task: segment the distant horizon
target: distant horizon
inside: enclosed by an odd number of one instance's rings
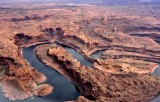
[[[0,3],[10,3],[25,2],[34,2],[32,3],[37,2],[38,3],[53,2],[67,2],[82,3],[95,3],[108,4],[112,4],[127,3],[137,3],[135,2],[139,3],[143,3],[141,2],[148,3],[160,3],[160,0],[113,0],[115,1],[111,0],[0,0]]]
[[[1,2],[8,2],[21,1],[87,1],[85,0],[2,0],[4,1],[0,1]],[[109,2],[107,1],[111,2],[113,0],[86,0],[89,1],[106,1]],[[136,1],[160,1],[158,0],[133,0]],[[112,2],[117,1],[134,1],[132,0],[115,0]]]

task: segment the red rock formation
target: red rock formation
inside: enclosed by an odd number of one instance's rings
[[[53,89],[53,87],[49,85],[45,84],[41,85],[39,85],[36,90],[35,93],[36,96],[45,96],[51,93]]]
[[[156,63],[148,62],[140,60],[137,60],[122,58],[120,59],[110,59],[100,60],[96,59],[96,61],[94,63],[94,67],[100,69],[98,70],[103,70],[104,72],[117,73],[115,74],[122,73],[130,73],[145,74],[149,74],[153,73],[153,71],[159,66]]]
[[[15,77],[5,77],[2,81],[1,83],[3,91],[5,97],[9,98],[11,100],[23,100],[28,97],[32,96],[32,92],[31,92],[27,90],[26,89],[21,81],[16,79]]]
[[[29,68],[23,68],[21,64],[16,63],[14,59],[4,57],[0,57],[0,61],[4,62],[1,64],[5,64],[6,66],[4,70],[5,70],[5,74],[1,77],[1,85],[3,90],[4,96],[10,99],[11,100],[23,100],[33,95],[43,96],[47,95],[51,93],[53,88],[52,87],[48,85],[44,85],[42,83],[46,80],[46,78],[43,74],[38,72],[37,70]],[[36,85],[38,84],[42,84],[42,85],[38,86]]]
[[[14,44],[16,44],[18,46],[25,47],[29,45],[31,45],[43,43],[47,43],[51,42],[51,41],[53,38],[52,34],[45,34],[38,36],[29,36],[22,33],[19,34],[18,33],[15,37],[15,40]]]
[[[48,49],[46,44],[44,48],[43,46],[38,47],[37,52],[38,55],[41,59],[43,61],[48,65],[51,66],[57,70],[64,75],[70,78],[78,87],[83,95],[89,99],[98,101],[101,100],[107,100],[120,101],[124,99],[128,102],[131,98],[134,102],[138,101],[142,101],[140,100],[146,101],[154,97],[159,92],[160,82],[158,78],[153,77],[146,75],[132,74],[134,73],[126,74],[114,74],[105,72],[102,70],[93,69],[79,65],[81,64],[74,59],[73,59],[71,55],[61,47],[53,47],[48,50]],[[46,57],[48,56],[43,53],[47,50],[50,57]],[[64,74],[63,71],[59,71],[59,69],[64,70]]]
[[[108,50],[101,54],[101,58],[105,59],[110,58],[114,59],[125,58],[129,58],[139,60],[149,61],[154,62],[158,62],[156,63],[160,62],[160,60],[158,56],[158,53],[160,52],[154,51],[156,52],[152,51],[149,51],[148,49],[148,51],[144,49],[141,49],[141,51],[137,49],[131,48],[132,49],[127,49],[127,48],[122,51],[120,49],[120,52],[118,48],[116,51],[116,48],[112,48],[115,50]],[[154,54],[157,53],[157,56]]]
[[[32,20],[42,20],[50,17],[52,15],[46,15],[42,17],[40,17],[36,15],[30,17],[29,16],[25,16],[22,18],[13,18],[9,20],[6,21],[17,22],[22,22]]]
[[[9,69],[7,69],[7,77],[15,77],[18,81],[22,82],[26,89],[32,85],[28,85],[28,83],[33,81],[42,82],[45,78],[39,79],[36,78],[43,75],[39,74],[31,69],[30,65],[26,64],[24,59],[20,55],[20,47],[24,47],[26,46],[45,42],[54,41],[53,36],[49,36],[49,34],[42,31],[46,28],[56,28],[58,29],[53,31],[61,37],[56,36],[55,38],[59,43],[66,44],[78,51],[82,53],[86,58],[95,61],[88,56],[93,52],[97,50],[105,49],[118,50],[123,50],[129,52],[135,52],[140,54],[144,53],[145,54],[154,56],[157,59],[153,61],[159,62],[159,54],[160,48],[158,44],[154,42],[153,38],[158,37],[159,27],[160,22],[156,12],[159,5],[154,5],[150,4],[149,7],[145,5],[138,5],[116,6],[112,7],[108,6],[106,7],[90,6],[92,5],[82,7],[77,6],[73,8],[69,7],[52,9],[52,7],[58,6],[54,4],[30,4],[27,3],[23,5],[11,4],[4,5],[0,3],[1,8],[0,9],[0,24],[0,56],[5,56],[5,57],[14,59],[16,61],[14,63],[8,59],[2,62],[6,64],[5,67]],[[153,33],[158,34],[149,38],[145,38],[133,37],[125,34],[138,33],[140,32],[142,33]],[[115,101],[124,99],[127,97],[121,98],[107,98],[103,96],[97,99],[108,101],[108,100]],[[96,73],[92,74],[87,74],[91,71],[86,70],[89,71],[84,73],[92,77],[97,80],[92,85],[98,85],[96,83],[100,83],[96,75]],[[70,69],[71,74],[75,75],[78,81],[79,76],[76,76],[77,73],[72,69]],[[20,32],[24,33],[24,36],[15,38],[16,34],[22,33]],[[100,93],[98,89],[102,89],[97,86],[94,86],[96,92]],[[86,75],[81,75],[82,79],[88,79]],[[65,62],[65,66],[68,65],[69,61],[62,61]],[[129,97],[125,100],[132,99],[134,102],[134,97],[130,98]],[[54,64],[55,68],[62,65]],[[91,85],[87,83],[86,87],[85,90]],[[147,85],[152,82],[153,81],[148,81]],[[81,68],[79,68],[79,73],[81,73]],[[25,75],[18,74],[22,72]],[[97,73],[101,73],[101,71],[97,71]],[[69,35],[72,37],[65,37]],[[83,92],[87,94],[90,92]],[[59,56],[58,59],[62,60]],[[136,86],[141,88],[140,85]],[[2,8],[6,6],[8,8]],[[80,66],[80,64],[74,67]],[[136,83],[141,82],[140,80]],[[23,14],[21,13],[23,9]],[[106,84],[105,82],[101,84]],[[112,75],[108,77],[112,77]],[[151,59],[148,60],[152,61]],[[150,89],[150,87],[147,88]]]

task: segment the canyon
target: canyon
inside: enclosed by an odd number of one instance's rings
[[[132,102],[147,102],[159,95],[160,89],[160,81],[158,76],[152,76],[151,74],[158,68],[158,64],[160,61],[160,46],[159,41],[160,27],[160,23],[158,15],[153,14],[152,10],[159,11],[158,4],[145,5],[141,4],[138,10],[137,5],[115,6],[81,5],[77,4],[72,6],[53,3],[39,4],[21,3],[24,5],[8,4],[3,5],[4,8],[0,8],[0,54],[0,83],[3,91],[3,95],[11,100],[22,100],[30,102],[32,100],[23,100],[30,97],[35,97],[34,101],[41,102],[43,98],[38,98],[35,96],[44,96],[45,101],[48,102],[52,100],[60,102],[63,101],[91,102],[89,101],[104,102],[117,102],[121,101],[130,102],[132,99]],[[64,80],[61,84],[58,80]],[[146,10],[149,12],[140,12]],[[10,10],[6,8],[10,6]],[[98,56],[95,52],[99,52]],[[65,89],[65,85],[69,88]],[[42,66],[44,65],[49,66],[49,67]]]
[[[54,47],[50,45],[42,45],[37,48],[37,52],[38,58],[40,58],[46,65],[50,66],[67,77],[71,80],[77,85],[80,90],[80,91],[84,96],[93,101],[99,101],[103,99],[104,97],[104,101],[109,101],[113,100],[120,101],[124,101],[129,102],[131,97],[133,101],[146,101],[155,95],[160,91],[155,92],[154,87],[153,87],[155,84],[155,89],[157,90],[160,83],[158,82],[157,84],[157,79],[154,78],[147,75],[142,75],[131,73],[115,74],[111,72],[109,73],[103,71],[95,68],[92,69],[86,66],[81,65],[78,61],[73,58],[72,57],[69,53],[67,55],[67,51],[61,47],[58,46]],[[137,98],[136,94],[138,97],[140,93],[142,97]],[[145,89],[145,92],[141,91]],[[125,89],[127,91],[124,91],[124,87]],[[154,91],[152,91],[152,87],[153,89]],[[152,84],[149,83],[151,82]],[[144,86],[143,88],[141,87]]]

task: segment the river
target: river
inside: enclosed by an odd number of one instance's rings
[[[4,97],[3,96],[1,91],[0,100],[1,98],[0,102],[63,102],[69,100],[76,100],[80,94],[79,90],[72,84],[70,80],[69,80],[59,73],[51,68],[46,66],[41,62],[38,60],[34,51],[35,47],[39,45],[35,45],[23,49],[23,57],[29,62],[32,67],[36,69],[40,72],[44,74],[47,78],[46,82],[45,83],[49,84],[53,86],[54,86],[54,88],[53,93],[47,96],[43,97],[36,97],[36,96],[29,98],[25,100],[19,101],[10,101]],[[62,45],[73,57],[74,58],[78,60],[81,64],[85,66],[90,66],[88,67],[93,68],[93,64],[89,61],[85,59],[84,58],[82,55],[73,49],[67,46],[63,45]],[[90,56],[93,58],[100,58],[100,54],[104,51],[97,51]],[[154,71],[152,75],[155,76],[160,76],[160,67]],[[160,96],[156,98],[155,98],[149,102],[160,102]]]
[[[152,74],[153,76],[157,76],[160,77],[160,64],[158,64],[159,66]],[[149,102],[160,102],[160,95],[158,96]]]
[[[98,50],[100,51],[96,51],[91,54],[90,57],[96,59],[101,59],[100,55],[106,50]],[[150,75],[155,76],[156,76],[160,77],[160,64],[158,62],[159,67]],[[149,101],[150,102],[160,102],[160,95],[155,98]]]
[[[35,97],[29,98],[25,100],[21,101],[10,101],[4,97],[3,98],[2,91],[0,97],[0,102],[63,102],[69,100],[75,100],[80,96],[80,92],[79,91],[75,86],[75,85],[72,84],[70,80],[69,80],[59,73],[51,68],[46,66],[41,62],[38,60],[35,54],[34,49],[37,46],[32,46],[30,47],[24,48],[23,51],[23,57],[29,62],[32,67],[36,69],[40,72],[44,74],[47,78],[46,82],[45,83],[49,84],[53,86],[54,86],[54,88],[53,93],[47,96],[43,97]]]
[[[93,68],[93,64],[89,61],[85,59],[82,55],[73,49],[65,45],[60,45],[67,50],[72,56],[73,58],[80,62],[81,65],[91,67],[89,68]]]

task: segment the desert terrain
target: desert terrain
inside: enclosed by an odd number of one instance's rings
[[[157,0],[155,3],[141,3],[136,4],[136,2],[128,3],[117,5],[101,3],[101,2],[82,3],[52,2],[48,1],[42,3],[32,2],[4,3],[6,2],[0,3],[0,84],[3,91],[3,95],[10,100],[23,100],[32,97],[40,96],[45,97],[48,95],[56,93],[54,85],[50,85],[46,80],[48,79],[43,72],[35,68],[31,64],[28,60],[24,58],[24,53],[23,49],[34,46],[33,51],[39,61],[45,65],[50,67],[50,69],[56,71],[72,84],[80,94],[80,95],[70,99],[65,99],[62,101],[90,102],[92,101],[99,102],[147,102],[158,96],[160,92],[160,80],[158,76],[153,76],[152,73],[159,67],[160,59],[160,6]],[[26,57],[33,57],[30,53]],[[56,100],[60,102],[63,100]]]

